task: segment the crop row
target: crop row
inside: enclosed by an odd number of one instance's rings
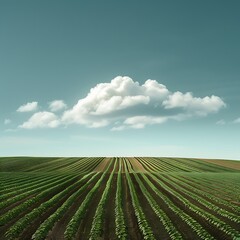
[[[137,219],[139,228],[143,236],[143,239],[155,239],[151,228],[149,224],[143,211],[135,189],[129,173],[129,170],[125,170],[127,171],[125,172],[131,197],[132,204],[134,209],[135,215]],[[126,161],[124,158],[124,163],[125,169],[129,169],[129,164],[128,167]]]
[[[208,189],[200,190],[201,189],[199,188],[203,186],[200,184],[196,184],[198,185],[194,187],[191,185],[192,183],[193,182],[185,178],[181,178],[175,175],[175,176],[168,175],[168,176],[171,180],[171,182],[174,182],[179,185],[178,186],[182,185],[185,188],[193,193],[197,193],[197,194],[206,198],[217,204],[219,204],[225,206],[233,211],[238,213],[239,215],[240,213],[240,207],[232,204],[230,202],[223,199],[219,198],[215,196],[211,193],[208,193],[206,190]]]
[[[109,164],[107,168],[100,178],[94,186],[89,192],[83,201],[78,209],[73,216],[71,220],[68,224],[64,234],[64,236],[66,240],[70,240],[75,239],[80,223],[84,216],[94,195],[97,191],[106,175],[108,170],[109,169],[111,164]]]
[[[162,223],[169,235],[170,239],[180,240],[183,239],[182,235],[180,234],[170,219],[167,215],[160,207],[146,188],[141,180],[138,175],[134,171],[133,174],[143,194],[147,200],[149,204],[159,219]],[[130,163],[129,166],[130,168]]]
[[[205,211],[201,208],[197,206],[191,202],[185,197],[176,191],[172,188],[171,188],[153,175],[154,174],[149,173],[149,174],[152,178],[155,181],[162,187],[186,206],[189,209],[195,214],[200,216],[201,217],[206,221],[218,228],[218,230],[222,231],[223,232],[227,235],[233,238],[236,237],[240,237],[240,233],[224,222],[212,214]]]
[[[116,167],[117,161],[115,161],[114,167],[107,182],[99,203],[96,210],[93,220],[92,225],[89,236],[91,240],[93,240],[101,237],[103,229],[104,210],[105,206],[106,206],[106,202],[109,195],[110,189],[112,182],[112,178],[113,178]]]
[[[69,179],[65,184],[70,186],[59,192],[51,198],[48,200],[44,202],[38,207],[34,209],[29,213],[24,216],[20,219],[7,230],[6,236],[8,240],[14,239],[20,235],[24,230],[28,224],[28,223],[33,221],[37,219],[38,217],[42,215],[53,206],[68,195],[69,193],[75,189],[80,185],[82,181],[81,179],[76,182],[72,184],[69,185],[70,180]]]
[[[42,240],[46,239],[48,233],[53,227],[56,222],[65,214],[75,201],[87,188],[96,178],[99,174],[100,173],[96,173],[81,187],[66,200],[59,208],[42,223],[36,231],[32,237],[32,239],[38,240]],[[91,172],[83,177],[79,183],[81,183],[87,179],[93,174]]]
[[[118,158],[119,163],[119,167],[117,179],[117,187],[115,199],[115,220],[116,230],[115,230],[117,238],[123,240],[127,239],[126,223],[125,222],[123,210],[122,201],[122,196],[123,198],[122,191],[122,173],[121,175],[122,167],[122,160]]]

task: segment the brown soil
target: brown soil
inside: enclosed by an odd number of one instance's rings
[[[123,209],[126,222],[127,229],[126,229],[128,233],[128,239],[135,240],[143,239],[143,238],[139,229],[137,219],[135,215],[134,210],[132,204],[129,188],[127,182],[126,175],[124,174],[122,174],[122,178],[123,196]]]
[[[145,168],[144,168],[140,162],[135,158],[128,158],[128,159],[131,164],[133,168],[134,172],[146,172]]]
[[[126,169],[125,168],[124,161],[122,157],[120,160],[122,164],[121,165],[121,173],[124,173],[128,170]]]
[[[117,178],[117,174],[114,174],[112,181],[112,182],[109,192],[110,190],[110,192],[106,205],[104,216],[104,224],[103,239],[109,239],[113,240],[118,238],[116,236],[115,233],[115,227],[116,229],[115,222],[115,198],[116,192]]]
[[[117,160],[110,159],[110,163],[109,161],[110,166],[107,172],[110,173],[113,171],[115,162]]]
[[[239,224],[236,223],[232,221],[228,218],[221,215],[217,212],[204,206],[202,203],[197,201],[192,197],[182,192],[181,189],[176,188],[172,186],[167,182],[164,180],[162,180],[164,183],[179,193],[184,197],[188,199],[191,203],[209,213],[213,215],[227,224],[228,224],[234,228],[237,229],[239,228]],[[207,201],[209,200],[202,196],[203,199]],[[217,204],[213,204],[216,205],[217,207]],[[225,207],[224,209],[226,210]]]
[[[236,170],[240,170],[240,161],[224,160],[220,160],[202,159],[202,161],[208,162],[214,164],[228,168],[234,169]]]
[[[76,189],[80,187],[79,185],[78,187],[76,187],[71,191],[67,194],[58,202],[52,207],[46,211],[43,215],[39,216],[40,217],[36,219],[30,223],[31,225],[25,229],[25,231],[21,234],[20,239],[31,239],[32,236],[40,225],[46,219],[58,209],[67,199],[70,196],[76,191]],[[69,184],[71,184],[70,182]]]
[[[223,239],[230,240],[231,238],[226,235],[213,225],[208,223],[204,218],[196,214],[191,210],[183,203],[177,198],[176,199],[175,195],[169,192],[163,188],[157,183],[152,179],[150,177],[150,180],[155,184],[153,185],[157,186],[160,191],[170,199],[173,203],[184,211],[193,218],[201,225],[202,225],[204,229],[208,232],[215,238],[221,240],[219,239]],[[199,207],[199,203],[195,201],[195,205]],[[183,228],[180,232],[184,232]],[[172,188],[175,190],[177,189]],[[190,200],[189,198],[186,199]]]
[[[100,175],[98,175],[94,180],[76,200],[74,203],[59,221],[57,222],[56,223],[53,228],[52,231],[50,231],[46,239],[53,240],[60,240],[64,239],[64,233],[66,229],[67,224],[68,224],[72,217],[79,207],[85,198],[87,194],[99,179],[100,177]]]
[[[132,180],[138,197],[143,211],[145,215],[149,225],[151,228],[156,239],[169,239],[170,237],[168,233],[166,232],[165,228],[162,223],[152,209],[149,203],[142,192],[133,174],[130,174]]]
[[[41,205],[41,204],[45,202],[55,195],[57,193],[61,191],[65,188],[66,188],[66,185],[63,186],[57,190],[53,190],[50,194],[42,199],[38,202],[34,204],[29,208],[22,212],[16,217],[4,226],[0,226],[0,239],[4,239],[3,237],[5,233],[9,228],[11,226],[15,223],[21,218],[30,212],[34,209]],[[31,196],[28,197],[18,202],[11,205],[11,210],[14,206],[15,207],[21,203],[22,203],[27,200],[30,199]],[[68,184],[71,184],[75,182],[77,180],[75,179]],[[6,209],[10,210],[9,208]]]
[[[145,186],[154,199],[158,204],[161,208],[167,215],[173,224],[176,228],[182,235],[186,240],[188,239],[190,240],[194,239],[198,239],[198,237],[196,233],[192,230],[190,226],[185,223],[181,218],[181,217],[175,214],[168,206],[151,188],[144,180],[140,175],[140,179],[144,181],[143,182]]]
[[[109,177],[109,175],[106,175],[101,184],[97,192],[91,201],[91,203],[85,214],[85,216],[82,220],[79,227],[76,237],[76,239],[89,239],[89,235],[91,228],[93,219],[99,202],[101,198],[106,185],[106,183]]]
[[[110,162],[111,158],[105,158],[100,162],[101,163],[97,165],[97,167],[92,171],[95,172],[104,172]]]
[[[236,212],[227,206],[215,201],[213,201],[213,200],[198,193],[194,191],[193,192],[193,193],[200,197],[205,199],[207,201],[219,207],[228,211],[236,214]],[[190,183],[187,183],[185,182],[186,185],[184,185],[182,184],[180,179],[176,178],[174,179],[177,180],[177,184],[183,188],[184,189],[189,190],[187,191],[191,191],[193,190],[189,189],[189,186],[192,187],[196,188],[196,186],[194,186]],[[206,189],[202,188],[201,190],[199,187],[196,189],[206,192]],[[169,179],[170,182],[171,180],[168,176],[164,176]],[[221,194],[224,195],[224,192]]]
[[[156,169],[153,169],[155,168],[150,165],[147,165],[146,163],[146,168],[150,170],[146,170],[146,172],[149,171],[156,171]],[[149,161],[148,160],[148,158],[145,158],[145,161]],[[144,166],[144,165],[138,160],[141,165]],[[145,162],[144,161],[144,160],[141,159],[141,161]]]
[[[93,218],[110,174],[113,170],[115,160],[111,158],[104,158],[99,164],[95,163],[92,168],[95,166],[94,172],[101,172],[94,180],[67,210],[61,219],[57,222],[47,236],[46,240],[63,240],[66,227],[74,214],[82,203],[88,193],[110,164],[108,172],[93,197],[88,208],[85,213],[79,227],[76,239],[81,239],[85,240],[89,239],[89,235],[92,225]],[[228,199],[238,206],[239,204],[236,190],[234,194],[227,194],[228,191],[231,191],[231,181],[227,182],[229,187],[221,193],[221,184],[211,185],[208,187],[197,179],[191,179],[191,175],[178,174],[175,179],[179,179],[179,186],[175,186],[171,185],[171,180],[167,173],[156,177],[173,190],[180,194],[193,204],[220,219],[224,222],[239,231],[239,225],[227,218],[220,215],[215,211],[208,209],[189,195],[183,193],[181,187],[188,189],[183,183],[182,179],[190,179],[189,185],[203,191],[211,193],[222,199]],[[136,158],[127,158],[127,159],[143,183],[146,188],[158,205],[166,214],[176,228],[182,235],[184,239],[195,240],[199,239],[196,233],[174,211],[170,209],[166,203],[149,187],[140,173],[146,174],[147,170],[143,167],[145,166],[141,161]],[[124,164],[122,164],[122,197],[123,209],[128,236],[128,239],[135,240],[143,239],[134,211],[130,193],[126,177]],[[116,240],[115,229],[115,197],[117,185],[117,174],[119,167],[119,161],[123,161],[124,158],[119,158],[117,163],[108,198],[104,208],[103,221],[103,230],[102,234],[99,238],[99,240],[103,239]],[[162,194],[166,196],[178,207],[194,219],[208,232],[216,239],[221,240],[231,239],[220,230],[202,217],[192,211],[173,194],[162,187],[149,176],[149,179],[159,190]],[[159,218],[152,209],[145,196],[142,192],[135,178],[133,173],[130,173],[139,201],[148,222],[154,234],[156,239],[170,239],[169,235]],[[72,194],[90,179],[89,178],[67,194],[57,203],[46,212],[27,225],[26,228],[19,238],[25,240],[30,240],[32,235],[43,221],[58,209],[66,200]],[[66,187],[66,185],[70,185],[78,180],[83,175],[79,175],[69,183],[49,195],[23,212],[13,220],[4,226],[0,226],[0,240],[7,240],[4,235],[8,228],[16,222],[22,217]],[[213,160],[204,160],[203,165],[221,161],[228,164],[235,164],[235,161]],[[22,202],[32,197],[30,196],[25,199],[2,210],[0,214],[5,212],[20,204]],[[231,212],[231,210],[221,204],[216,203],[201,195],[195,193],[210,202]],[[206,178],[202,178],[204,182]],[[167,178],[160,178],[164,176]],[[221,168],[222,165],[217,168]]]

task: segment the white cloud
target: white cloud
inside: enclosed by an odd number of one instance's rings
[[[161,124],[169,120],[183,120],[195,116],[206,116],[211,113],[216,113],[222,108],[226,106],[223,100],[217,96],[194,97],[192,93],[170,92],[165,85],[159,83],[155,80],[148,80],[142,85],[128,77],[124,77],[118,76],[109,83],[101,83],[92,88],[86,97],[79,100],[73,108],[65,111],[62,117],[62,122],[66,124],[81,124],[90,127],[102,127],[119,122],[113,126],[111,130],[116,131],[123,130],[127,128],[143,128],[147,125],[157,124]]]
[[[11,123],[11,120],[9,119],[5,119],[4,122],[5,125],[7,125]]]
[[[64,102],[63,100],[55,100],[49,103],[49,109],[53,112],[59,111],[65,109],[67,106]]]
[[[240,123],[240,118],[238,118],[234,120],[233,123]]]
[[[111,131],[118,131],[131,128],[139,129],[149,125],[158,124],[162,124],[169,120],[176,121],[182,121],[191,117],[203,117],[209,114],[218,112],[222,108],[226,106],[223,100],[217,96],[194,97],[192,93],[173,92],[169,91],[165,85],[159,83],[155,80],[148,80],[142,85],[128,77],[117,76],[108,83],[100,83],[91,89],[85,98],[81,98],[72,108],[63,112],[61,118],[58,118],[53,112],[59,111],[67,107],[63,100],[56,100],[49,103],[49,108],[52,112],[41,112],[36,113],[27,121],[20,126],[22,128],[53,128],[62,125],[77,124],[84,125],[91,128],[98,128],[111,125]],[[37,106],[37,102],[33,102],[20,107],[17,111],[31,111],[28,109],[34,109],[33,105]]]
[[[28,103],[21,106],[17,109],[17,112],[31,112],[37,110],[38,106],[38,102],[30,102],[32,103]]]
[[[44,111],[45,112],[38,112],[34,114],[25,122],[21,125],[18,127],[26,129],[43,128],[55,128],[59,126],[60,124],[60,122],[57,116],[53,113]]]
[[[167,99],[163,101],[163,106],[167,109],[181,108],[188,112],[192,113],[193,114],[205,116],[210,113],[214,113],[219,111],[222,107],[226,107],[226,105],[220,97],[212,95],[211,97],[207,96],[203,98],[197,98],[192,96],[192,93],[188,92],[184,94],[179,91],[169,95]]]
[[[124,122],[124,124],[130,126],[132,128],[141,129],[139,128],[144,128],[146,125],[159,124],[166,122],[168,118],[166,117],[161,117],[143,116],[134,116],[136,117],[131,117],[126,119]]]
[[[133,110],[139,107],[145,106],[146,107],[163,99],[167,96],[169,92],[165,86],[161,84],[154,80],[147,80],[142,86],[138,82],[134,82],[131,78],[127,77],[119,77],[114,78],[110,83],[101,83],[92,88],[88,94],[85,98],[79,100],[78,102],[72,109],[65,112],[62,119],[65,123],[69,124],[72,123],[83,124],[89,127],[100,127],[105,126],[111,123],[113,119],[120,120],[126,119],[125,114],[128,115],[126,112]],[[150,101],[152,102],[150,105]]]
[[[111,128],[111,131],[121,131],[126,129],[127,127],[123,125],[122,125],[115,127]]]

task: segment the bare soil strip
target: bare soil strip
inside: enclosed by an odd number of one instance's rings
[[[115,227],[116,229],[115,222],[115,198],[117,186],[117,174],[114,174],[112,181],[112,183],[109,191],[110,191],[108,199],[106,205],[106,207],[104,215],[104,224],[103,239],[110,239],[112,240],[117,239],[117,238],[115,234]]]
[[[139,161],[135,158],[128,158],[128,159],[132,166],[134,171],[137,172],[144,172],[142,173],[146,172],[146,170]]]
[[[126,221],[127,230],[128,234],[128,239],[134,240],[138,240],[143,239],[143,236],[142,236],[138,226],[137,218],[136,218],[133,207],[131,203],[131,198],[129,188],[127,182],[126,175],[124,174],[122,175],[123,185],[122,183],[123,189],[123,209]]]
[[[170,237],[162,223],[154,212],[149,203],[142,192],[133,174],[130,174],[132,180],[140,202],[142,208],[148,222],[151,228],[156,239],[170,239]]]
[[[226,217],[225,217],[221,215],[216,211],[213,210],[206,207],[200,202],[197,201],[192,197],[182,192],[181,189],[179,189],[173,186],[169,183],[164,180],[161,179],[162,183],[163,182],[174,190],[176,191],[184,197],[188,199],[191,203],[209,213],[213,215],[224,222],[228,224],[237,230],[239,228],[239,224],[232,221]],[[204,200],[208,201],[203,195]]]
[[[229,240],[232,239],[218,229],[214,225],[210,224],[202,217],[196,214],[192,211],[182,202],[171,193],[166,190],[160,186],[157,182],[153,181],[155,180],[151,178],[150,179],[156,187],[157,186],[160,191],[170,199],[173,203],[184,211],[193,218],[200,224],[202,225],[204,229],[210,233],[214,238],[219,239]],[[189,200],[188,197],[187,199]],[[198,204],[197,202],[196,205]]]
[[[171,210],[168,206],[149,186],[141,176],[139,176],[145,186],[154,199],[158,204],[161,208],[167,215],[170,219],[171,221],[184,238],[185,239],[197,239],[199,238],[196,233],[192,230],[190,226],[185,223],[180,217]]]
[[[110,162],[111,158],[104,158],[100,163],[100,165],[99,163],[93,171],[94,172],[104,172],[108,165],[109,163],[110,165]]]
[[[85,198],[87,194],[100,178],[100,175],[96,177],[93,182],[91,182],[84,192],[77,198],[75,202],[68,210],[61,219],[57,222],[56,223],[53,228],[52,231],[50,231],[46,239],[47,240],[63,240],[64,238],[64,233],[66,229],[67,224],[69,223],[72,217],[79,207]],[[86,179],[86,183],[88,180],[90,179]],[[84,184],[83,182],[82,187]]]
[[[214,160],[208,159],[210,160],[206,159],[200,159],[203,161],[211,163],[217,165],[222,166],[228,168],[234,169],[236,170],[240,170],[240,161],[223,160]]]
[[[106,175],[103,180],[100,187],[97,192],[92,199],[88,209],[87,210],[84,217],[81,222],[76,236],[76,239],[89,239],[89,235],[91,228],[94,216],[99,202],[102,196],[102,194],[106,186],[106,183],[109,177],[109,175]]]
[[[59,202],[49,209],[42,215],[40,216],[35,220],[29,224],[29,225],[21,235],[19,239],[31,239],[32,236],[40,225],[46,219],[58,209],[67,199],[69,197],[75,192],[77,188],[81,187],[82,186],[78,186],[63,197]]]

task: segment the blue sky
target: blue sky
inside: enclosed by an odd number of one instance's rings
[[[24,155],[41,156],[171,156],[240,159],[240,113],[239,109],[240,97],[240,30],[239,1],[134,1],[55,1],[10,1],[0,2],[0,151],[2,156]]]

